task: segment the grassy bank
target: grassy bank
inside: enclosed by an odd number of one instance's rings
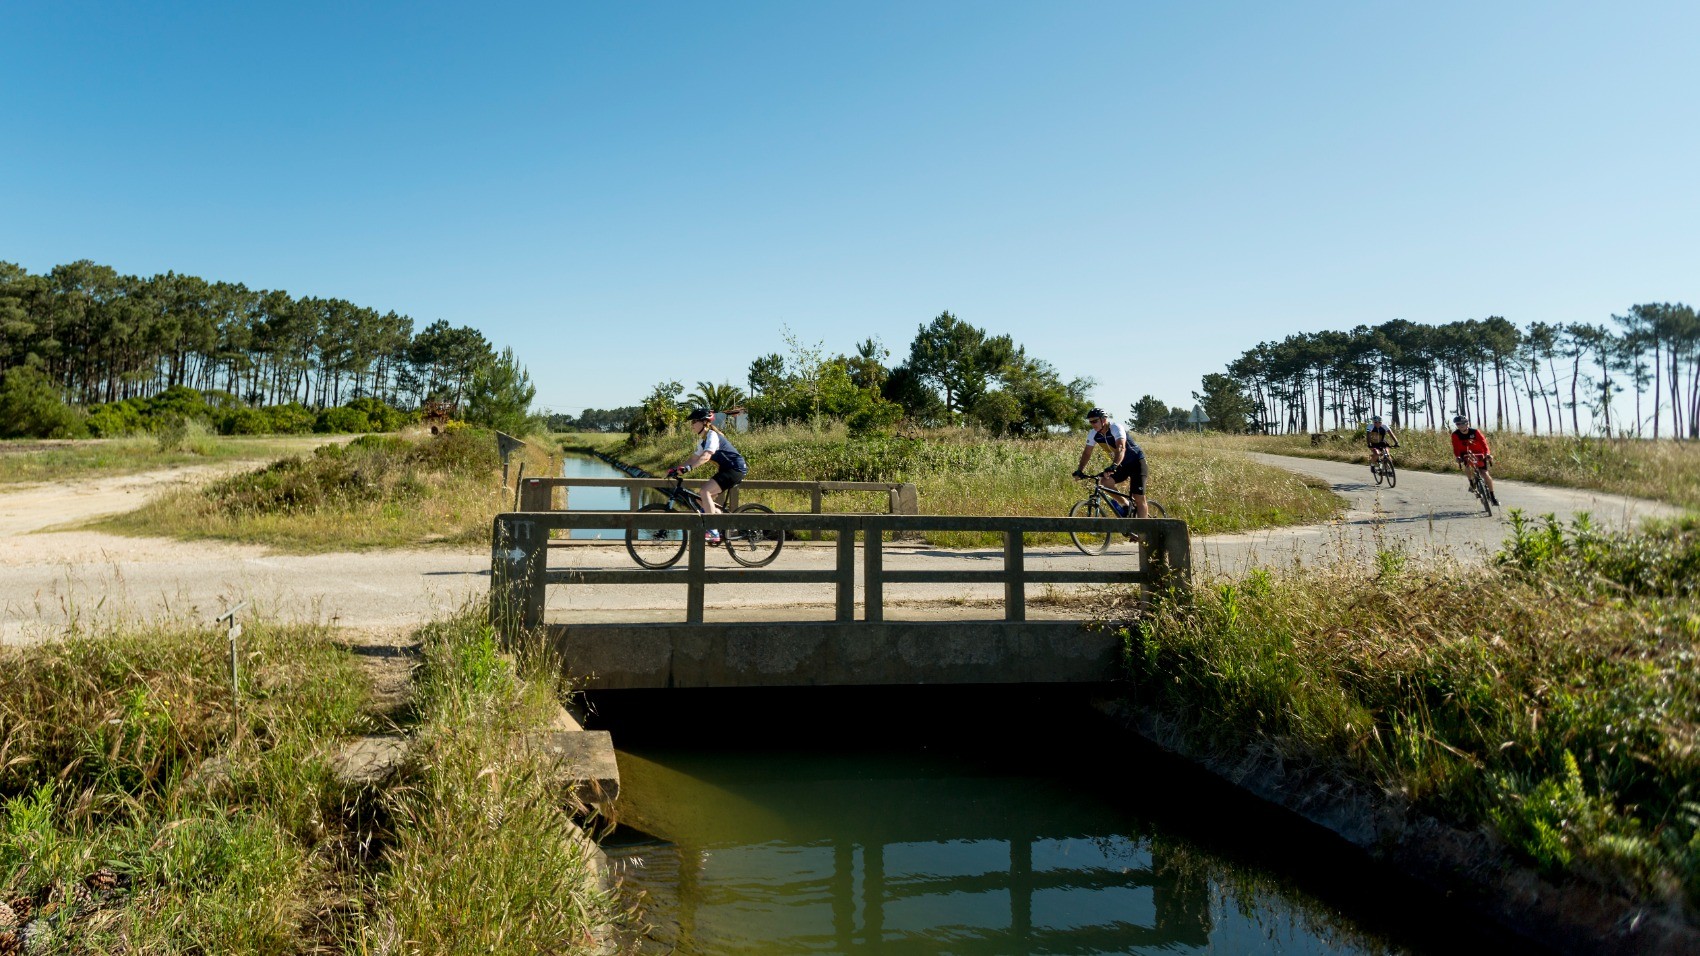
[[[93,528],[137,535],[169,534],[186,539],[214,539],[264,544],[283,551],[309,552],[426,546],[487,547],[491,517],[513,506],[512,491],[503,488],[494,434],[471,428],[455,428],[438,435],[364,435],[345,445],[322,445],[311,454],[286,457],[256,471],[240,474],[200,487],[167,493],[135,511],[95,521]],[[540,451],[527,470],[547,467]]]
[[[1494,473],[1498,477],[1641,497],[1700,510],[1700,442],[1536,436],[1508,432],[1489,434],[1494,453]],[[1367,462],[1362,435],[1349,431],[1313,447],[1309,435],[1222,437],[1225,447],[1343,461]],[[1401,447],[1394,453],[1400,467],[1435,471],[1455,469],[1448,432],[1412,431],[1399,433]]]
[[[524,681],[498,658],[477,610],[422,631],[426,677],[414,712],[418,742],[399,778],[377,790],[339,784],[331,765],[340,743],[381,723],[366,708],[366,677],[325,628],[250,625],[244,637],[241,707],[233,707],[221,632],[185,625],[93,629],[24,649],[0,649],[0,905],[0,953],[18,941],[9,921],[30,923],[37,952],[274,953],[321,951],[460,954],[588,951],[587,937],[612,911],[536,762],[514,746],[515,736],[535,727],[553,688]]]
[[[781,480],[902,481],[918,485],[922,511],[931,514],[1062,515],[1087,492],[1087,486],[1070,478],[1085,438],[997,439],[961,429],[938,430],[910,437],[852,438],[840,429],[814,433],[804,428],[761,429],[734,437],[750,464],[750,477]],[[1149,463],[1148,493],[1166,507],[1168,516],[1187,520],[1195,535],[1323,521],[1337,512],[1339,501],[1326,489],[1283,470],[1260,465],[1184,435],[1142,442]],[[657,474],[686,457],[692,444],[688,437],[676,436],[611,451],[617,457]],[[839,493],[827,508],[839,511],[885,511],[884,494]],[[807,499],[753,491],[745,497],[782,509],[807,510]],[[928,536],[941,545],[987,544],[971,534]],[[1089,470],[1101,469],[1108,461],[1100,453]]]
[[[1258,572],[1243,580],[1199,588],[1194,605],[1164,607],[1129,632],[1129,662],[1138,704],[1179,718],[1201,752],[1227,755],[1264,754],[1324,782],[1367,784],[1394,802],[1465,828],[1486,828],[1512,856],[1555,877],[1615,889],[1663,910],[1692,915],[1700,895],[1700,676],[1692,666],[1700,641],[1700,526],[1692,522],[1638,535],[1608,535],[1583,527],[1528,526],[1520,517],[1500,561],[1488,569],[1408,570],[1395,553],[1374,567],[1316,567],[1289,574]]]
[[[73,480],[206,464],[269,461],[286,455],[307,453],[323,444],[348,440],[346,436],[221,437],[187,427],[182,432],[153,437],[51,442],[20,440],[0,442],[0,485],[13,483]]]

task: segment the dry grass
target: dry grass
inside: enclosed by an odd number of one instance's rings
[[[947,515],[1065,515],[1072,504],[1085,496],[1088,486],[1069,477],[1076,466],[1084,438],[997,439],[969,430],[949,429],[896,438],[852,438],[839,428],[816,434],[804,428],[759,429],[733,438],[750,463],[752,478],[784,480],[905,481],[917,484],[923,513]],[[1161,437],[1142,444],[1149,463],[1148,494],[1166,507],[1168,517],[1186,519],[1195,535],[1323,521],[1338,511],[1339,499],[1317,483],[1184,436]],[[615,456],[657,474],[686,456],[692,440],[677,436],[614,451]],[[826,508],[839,512],[883,511],[888,507],[883,493],[835,493]],[[743,497],[783,510],[808,510],[804,496],[752,491]],[[942,533],[928,536],[930,543],[946,546],[983,545],[992,539],[970,534]],[[1108,463],[1100,454],[1095,467]]]
[[[436,437],[416,431],[406,435],[367,435],[345,445],[323,446],[312,455],[284,458],[257,471],[234,476],[207,486],[168,493],[132,512],[92,521],[90,527],[138,536],[169,535],[185,539],[211,539],[263,544],[285,552],[308,553],[430,546],[486,548],[492,516],[514,507],[513,491],[503,486],[493,434],[459,427]],[[535,441],[525,457],[528,473],[548,473],[546,441]],[[510,463],[511,477],[517,476],[520,457]]]
[[[1510,432],[1489,435],[1494,452],[1494,472],[1497,477],[1607,492],[1663,501],[1692,509],[1700,509],[1700,442],[1534,436]],[[1333,432],[1321,445],[1313,446],[1308,435],[1219,437],[1221,447],[1353,462],[1368,462],[1361,434]],[[1401,468],[1440,471],[1455,469],[1447,432],[1413,431],[1399,433],[1401,447],[1394,452]]]
[[[254,437],[223,437],[206,434],[204,430],[172,443],[149,437],[63,441],[12,440],[0,442],[0,484],[64,480],[136,473],[160,469],[226,462],[269,461],[285,455],[306,453],[323,444],[348,441],[350,436]]]

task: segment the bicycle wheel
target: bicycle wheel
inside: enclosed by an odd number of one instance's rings
[[[640,566],[651,569],[662,569],[672,566],[683,556],[687,542],[684,530],[677,529],[643,528],[632,526],[627,529],[626,546],[631,556]],[[657,503],[643,506],[638,513],[675,513],[669,504]]]
[[[1113,538],[1113,533],[1108,531],[1076,531],[1070,530],[1069,535],[1075,546],[1082,552],[1089,555],[1103,554],[1107,551]],[[1113,510],[1096,500],[1090,498],[1076,503],[1069,512],[1069,517],[1079,517],[1102,518],[1115,516]]]
[[[784,532],[780,530],[748,529],[727,529],[724,535],[724,544],[734,561],[746,567],[760,567],[769,564],[778,556],[783,544]],[[773,514],[772,509],[759,504],[747,504],[735,509],[735,513]]]
[[[1166,511],[1162,504],[1152,499],[1147,498],[1146,502],[1148,518],[1162,518],[1166,517]]]
[[[1385,475],[1388,487],[1391,489],[1396,487],[1397,480],[1396,469],[1392,461],[1389,459],[1384,462]]]
[[[1485,514],[1491,517],[1493,513],[1491,495],[1487,488],[1486,483],[1482,479],[1478,478],[1477,487],[1477,493],[1482,505]]]
[[[1383,483],[1384,477],[1381,464],[1378,462],[1370,464],[1370,470],[1375,484],[1378,486]]]

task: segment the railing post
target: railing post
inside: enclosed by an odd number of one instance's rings
[[[837,598],[836,621],[843,623],[854,621],[855,615],[854,577],[855,569],[855,526],[849,519],[837,523],[838,531],[836,572],[838,576],[836,584]]]
[[[1163,558],[1167,575],[1166,584],[1183,596],[1190,593],[1192,571],[1190,556],[1190,533],[1188,525],[1178,521],[1169,521],[1166,525],[1163,535]]]
[[[864,526],[863,544],[864,622],[883,622],[883,532],[876,521]]]
[[[493,531],[491,615],[492,623],[499,631],[510,632],[516,629],[537,627],[543,623],[547,553],[547,531],[532,521],[505,515],[496,517]]]
[[[538,512],[554,510],[552,502],[552,489],[545,480],[535,478],[521,479],[518,506],[517,510],[524,512]],[[562,492],[564,498],[567,490],[563,487]]]
[[[911,515],[919,515],[917,486],[912,483],[904,483],[898,486],[896,513]]]
[[[700,623],[704,622],[706,553],[706,529],[691,529],[685,531],[688,543],[687,570],[687,623]]]
[[[822,490],[819,481],[812,483],[811,492],[811,513],[818,515],[823,512]],[[820,540],[823,536],[821,531],[818,527],[812,533],[813,540]]]
[[[1026,620],[1025,607],[1024,552],[1022,532],[1015,530],[1005,531],[1004,553],[1006,621],[1018,622]]]

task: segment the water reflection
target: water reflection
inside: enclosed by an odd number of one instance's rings
[[[571,510],[628,510],[631,506],[630,490],[622,488],[580,488],[565,489],[567,507]],[[626,476],[601,460],[581,455],[563,454],[561,477],[578,478],[622,478]],[[598,538],[623,538],[624,531],[617,529],[574,529],[569,533],[573,539]]]
[[[1342,953],[1403,951],[1267,876],[1249,880],[1185,841],[1160,833],[1104,795],[1054,778],[988,773],[984,762],[929,753],[717,753],[647,750],[622,753],[621,821],[656,838],[609,849],[629,883],[644,890],[655,950],[696,954],[849,953],[1070,954],[1144,952],[1225,952]]]

